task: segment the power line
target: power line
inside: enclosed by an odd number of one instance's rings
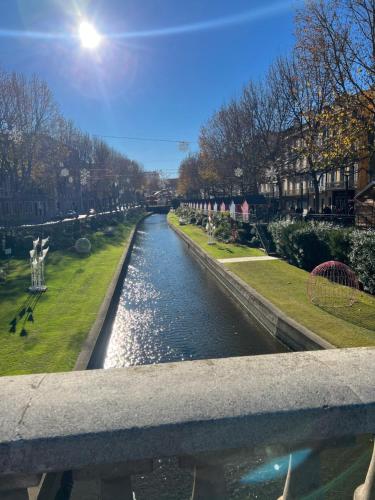
[[[104,135],[100,134],[92,134],[93,136],[98,137],[110,139],[117,139],[132,140],[136,141],[157,142],[162,142],[182,144],[195,144],[196,142],[197,141],[185,140],[170,139],[152,138],[141,137],[121,136]]]

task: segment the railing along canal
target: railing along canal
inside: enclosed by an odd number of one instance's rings
[[[276,449],[287,457],[287,464],[269,459],[269,467],[281,475],[281,498],[325,498],[319,479],[319,470],[329,451],[344,441],[355,441],[358,436],[375,434],[375,349],[363,348],[231,358],[144,366],[121,369],[6,377],[0,378],[0,412],[2,423],[0,431],[0,497],[6,499],[27,499],[27,488],[38,483],[43,473],[71,470],[75,482],[100,479],[103,500],[133,499],[132,475],[151,472],[156,457],[178,457],[180,466],[193,468],[195,476],[193,498],[226,499],[223,465],[227,456],[237,450]],[[374,498],[375,463],[367,456],[365,471],[345,494],[349,499],[354,493],[357,500]],[[251,490],[251,469],[246,475]]]

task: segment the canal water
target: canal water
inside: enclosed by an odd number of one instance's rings
[[[155,363],[272,353],[284,351],[284,347],[244,313],[227,295],[208,272],[201,267],[189,252],[185,244],[168,225],[165,215],[155,214],[145,219],[138,232],[120,299],[104,363],[104,368],[113,368]]]
[[[104,362],[104,369],[156,363],[272,353],[284,351],[284,347],[245,314],[226,294],[207,271],[201,268],[189,252],[185,244],[168,225],[164,215],[154,215],[147,218],[140,227],[123,287]],[[227,491],[227,498],[231,500],[266,499],[279,497],[283,491],[285,475],[277,475],[275,463],[288,463],[289,456],[284,450],[268,446],[263,449],[238,450],[224,460],[223,470]],[[322,456],[320,492],[308,498],[333,500],[337,498],[348,500],[352,497],[353,485],[358,485],[365,474],[369,460],[370,440],[366,438],[350,444],[348,448],[338,448]],[[190,500],[194,481],[192,472],[180,468],[175,457],[155,459],[153,473],[131,477],[136,500]],[[97,497],[86,486],[73,496],[73,500],[92,500]],[[249,482],[250,475],[259,478]]]

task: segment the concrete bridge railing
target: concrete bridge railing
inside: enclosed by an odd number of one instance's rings
[[[175,363],[119,369],[33,375],[0,378],[0,498],[27,499],[27,487],[37,484],[44,473],[70,470],[77,481],[91,477],[101,478],[103,499],[132,498],[130,475],[151,470],[154,457],[180,457],[180,464],[196,467],[196,498],[223,498],[222,493],[215,491],[215,481],[207,483],[207,473],[200,476],[200,470],[206,466],[199,461],[200,454],[243,448],[253,448],[264,445],[282,445],[293,458],[293,449],[308,444],[311,448],[334,439],[375,433],[375,349],[362,348],[295,353]],[[296,498],[292,491],[307,491],[312,487],[310,470],[301,483],[301,476],[290,470],[282,498]],[[375,467],[375,462],[370,466],[367,481],[357,492],[357,498],[371,498]],[[314,468],[317,454],[305,466]],[[211,488],[209,495],[201,496],[202,488]]]

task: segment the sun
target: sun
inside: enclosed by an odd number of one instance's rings
[[[93,49],[97,48],[100,44],[101,40],[101,35],[97,31],[93,25],[86,21],[82,21],[79,26],[79,36],[81,43],[82,47],[89,49]]]

